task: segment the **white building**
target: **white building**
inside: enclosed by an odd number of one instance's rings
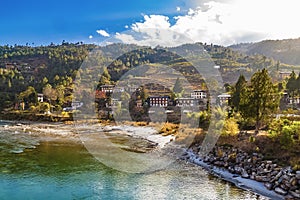
[[[207,98],[207,92],[204,90],[196,90],[191,93],[191,98],[196,99],[202,99]]]
[[[194,98],[179,98],[175,100],[175,102],[176,106],[181,107],[189,107],[198,106],[199,104],[199,100],[198,100]]]
[[[38,93],[37,96],[38,102],[43,102],[44,100],[44,95],[42,93]]]
[[[152,107],[166,107],[168,106],[170,101],[170,97],[168,96],[151,96],[148,98],[149,106]]]
[[[231,99],[231,95],[229,94],[220,94],[222,95],[218,95],[217,99],[218,99],[220,105],[222,105],[227,104],[227,106],[230,99]]]

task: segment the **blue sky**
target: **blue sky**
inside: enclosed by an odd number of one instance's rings
[[[150,45],[158,45],[152,42],[163,41],[161,45],[169,45],[183,43],[190,41],[183,38],[174,36],[178,33],[196,42],[204,42],[224,45],[228,45],[243,42],[253,42],[268,39],[275,39],[296,38],[300,37],[300,29],[298,25],[300,1],[291,0],[186,0],[87,0],[83,1],[57,0],[48,1],[32,0],[11,0],[1,2],[0,23],[0,45],[26,44],[45,45],[52,43],[60,44],[63,40],[70,42],[100,43],[106,39],[112,37],[116,37],[119,41]],[[138,40],[135,34],[143,34],[142,41]],[[130,30],[134,34],[123,31]],[[163,35],[161,30],[167,30]]]
[[[25,1],[21,0],[1,1],[0,24],[0,44],[25,44],[25,42],[39,44],[49,44],[50,42],[61,43],[62,40],[71,41],[83,41],[87,42],[90,35],[97,38],[102,36],[96,33],[96,30],[102,29],[108,32],[119,32],[124,31],[126,26],[143,19],[143,14],[162,14],[171,16],[177,13],[176,6],[184,6],[186,3],[175,0],[130,0],[126,1],[122,0],[88,0],[82,1],[70,0],[54,0],[50,1],[30,0]]]

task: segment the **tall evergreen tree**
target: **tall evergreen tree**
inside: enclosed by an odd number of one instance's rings
[[[268,116],[278,109],[280,96],[277,87],[272,82],[271,78],[268,73],[267,69],[264,69],[255,73],[251,78],[250,84],[246,89],[242,91],[240,98],[240,109],[241,113],[244,118],[253,119],[255,120],[255,128],[256,126],[255,133],[257,134],[260,128],[266,120]]]
[[[33,86],[28,86],[27,89],[19,94],[19,99],[24,101],[27,104],[33,103],[33,104],[37,103],[37,93],[35,89],[36,88],[31,87]]]
[[[246,80],[244,76],[242,75],[241,74],[236,84],[234,85],[232,93],[231,106],[233,106],[235,111],[239,112],[239,108],[240,102],[241,94],[246,88],[247,81]]]
[[[111,82],[110,81],[111,77],[107,69],[108,68],[104,68],[104,69],[99,81],[99,85],[101,85],[110,84]]]
[[[298,95],[300,94],[300,71],[299,74],[296,80],[296,87]]]
[[[287,85],[286,83],[286,87],[290,96],[292,97],[292,104],[294,108],[294,102],[295,92],[297,91],[298,85],[297,87],[297,82],[296,75],[294,71],[292,71],[292,72],[289,79],[288,80]]]

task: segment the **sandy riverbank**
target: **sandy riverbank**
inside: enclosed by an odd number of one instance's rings
[[[146,140],[156,144],[158,148],[162,148],[176,137],[171,135],[165,136],[160,135],[162,134],[158,134],[157,130],[153,127],[140,126],[122,125],[103,125],[98,123],[94,123],[86,124],[88,123],[74,124],[55,123],[35,122],[31,122],[21,121],[19,122],[9,122],[8,121],[9,125],[2,125],[0,129],[13,131],[15,133],[23,133],[38,137],[40,136],[44,136],[57,138],[80,139],[80,135],[83,131],[88,133],[89,132],[112,132],[125,135],[143,140]]]

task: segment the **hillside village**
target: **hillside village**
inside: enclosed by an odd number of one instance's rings
[[[207,110],[211,103],[230,106],[231,92],[228,86],[232,86],[241,74],[246,75],[254,72],[259,65],[267,68],[274,81],[278,82],[288,80],[292,72],[288,65],[279,62],[259,55],[252,56],[247,56],[224,47],[214,45],[200,44],[194,44],[193,48],[200,47],[206,52],[210,54],[220,73],[225,83],[224,91],[217,94],[212,95],[208,94],[215,91],[207,91],[204,80],[200,77],[196,78],[193,74],[194,70],[189,63],[165,51],[159,49],[143,48],[129,53],[127,57],[123,55],[115,61],[107,59],[106,63],[110,63],[107,68],[108,77],[101,81],[101,74],[99,74],[99,83],[94,95],[99,111],[112,112],[112,108],[120,107],[123,99],[119,98],[112,98],[112,92],[117,94],[113,96],[122,96],[121,93],[127,93],[125,94],[135,101],[129,105],[139,108],[162,107],[172,110],[172,107],[177,107],[184,108],[185,112],[192,112],[192,107],[196,108],[200,111]],[[95,46],[78,43],[74,44],[64,43],[61,45],[52,45],[43,47],[17,46],[14,47],[4,46],[0,48],[0,71],[2,86],[1,105],[3,109],[8,110],[12,108],[16,110],[28,110],[38,103],[43,103],[40,113],[49,113],[53,112],[58,113],[59,111],[72,112],[81,108],[85,103],[73,99],[72,91],[74,86],[73,82],[80,73],[87,73],[80,71],[79,66],[84,59]],[[150,64],[155,62],[161,62],[170,66],[184,74],[190,81],[193,85],[190,93],[178,95],[172,90],[173,86],[169,87],[168,92],[162,92],[164,87],[153,90],[153,87],[149,88],[143,88],[143,92],[147,91],[147,95],[139,96],[143,86],[137,85],[133,85],[128,88],[120,88],[116,87],[118,78],[129,69],[142,64]],[[297,95],[292,97],[288,90],[282,90],[282,108],[294,107],[298,105],[300,100]],[[133,45],[125,45],[116,44],[102,48],[106,51],[113,53],[117,50],[119,54],[134,49],[138,48]],[[176,47],[177,51],[187,51],[192,48],[189,44],[184,46]],[[30,92],[34,93],[34,99],[30,98]],[[151,70],[155,69],[155,65],[149,65]],[[160,72],[154,70],[152,73],[160,75]],[[182,88],[176,93],[180,93],[187,88]],[[207,100],[214,95],[214,99]],[[170,55],[173,60],[169,60]],[[158,78],[160,81],[164,78]]]

